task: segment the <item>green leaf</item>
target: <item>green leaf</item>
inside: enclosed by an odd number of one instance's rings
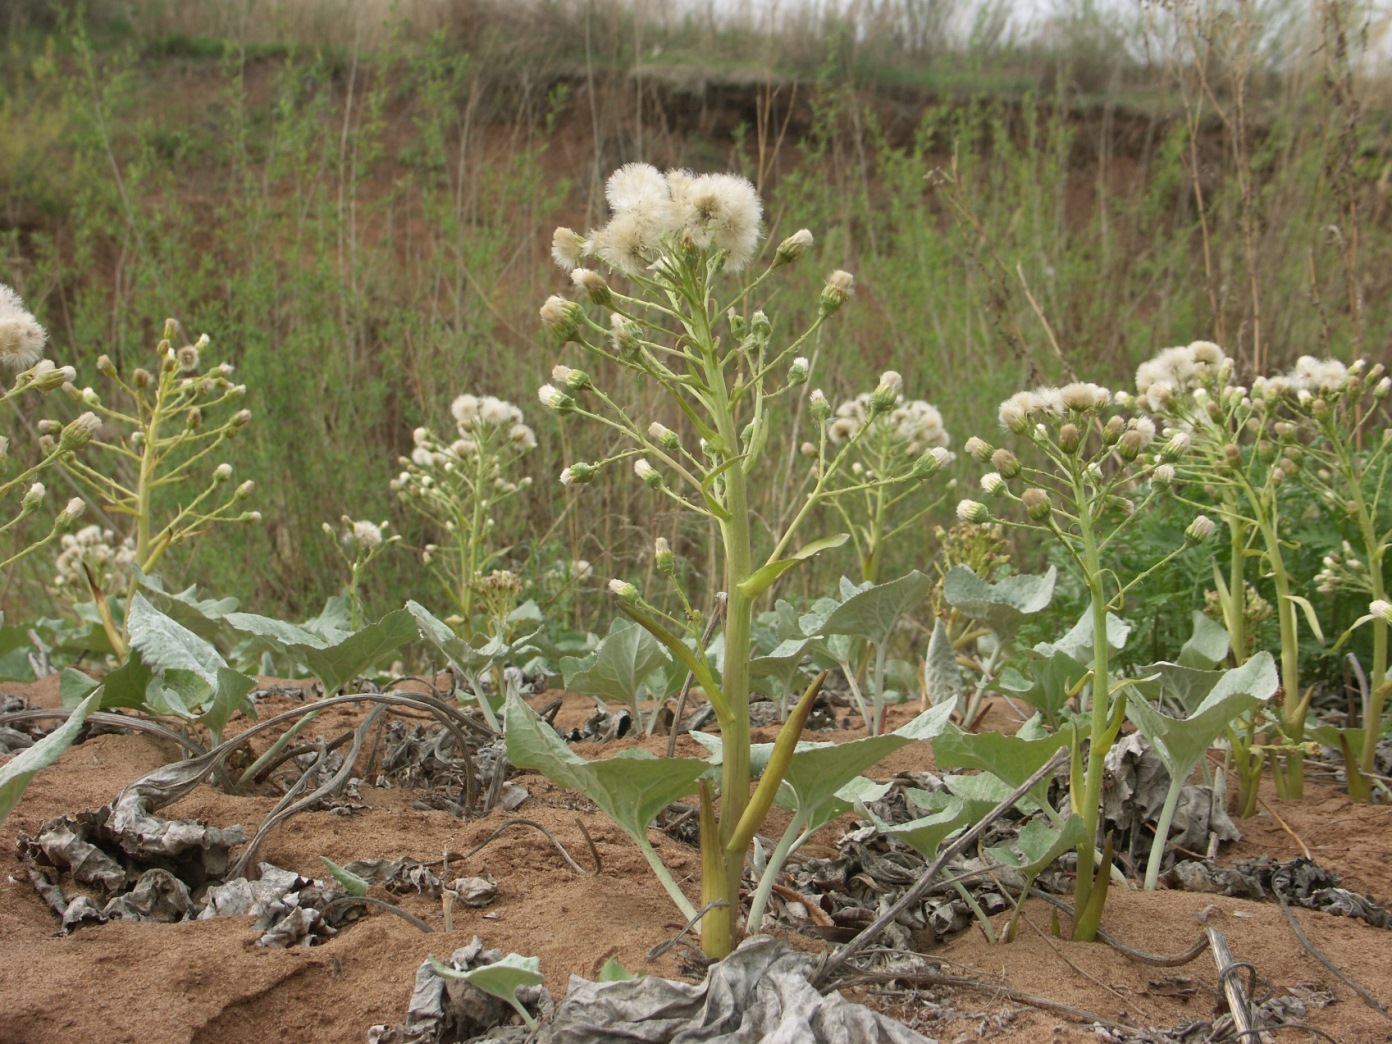
[[[1085,609],[1079,620],[1062,639],[1055,643],[1042,642],[1034,646],[1034,653],[1047,658],[1061,652],[1083,664],[1091,664],[1093,659],[1093,642],[1094,638],[1093,623],[1090,609]],[[1123,649],[1131,626],[1108,611],[1106,618],[1106,633],[1109,646],[1114,650]]]
[[[0,627],[0,681],[33,681],[36,677],[29,657],[31,642],[28,636],[28,628],[20,626]]]
[[[350,895],[360,897],[365,896],[370,886],[368,881],[322,855],[321,860],[331,875]]]
[[[644,683],[654,672],[665,669],[671,662],[671,657],[659,642],[641,626],[633,622],[620,618],[614,620],[609,633],[591,655],[583,658],[565,657],[560,664],[566,688],[578,694],[587,695],[606,701],[617,700],[636,708],[642,693]]]
[[[963,692],[963,684],[955,650],[943,621],[940,617],[935,623],[928,647],[925,666],[925,685],[928,700],[935,705],[947,702],[955,706]]]
[[[1070,694],[1079,681],[1089,673],[1089,668],[1063,652],[1057,652],[1046,658],[1038,658],[1027,662],[1028,678],[1013,668],[1004,669],[1000,678],[1000,688],[1035,707],[1051,725],[1057,725]]]
[[[38,772],[54,763],[71,744],[83,726],[88,715],[100,705],[101,695],[99,690],[93,692],[74,709],[64,723],[40,741],[16,754],[0,767],[0,823],[4,822],[33,778]]]
[[[556,785],[582,793],[600,807],[626,833],[636,841],[644,841],[647,827],[660,810],[694,790],[697,779],[707,770],[706,762],[695,759],[658,759],[633,751],[605,760],[589,762],[573,753],[547,723],[515,694],[508,695],[505,728],[508,757],[516,767],[538,770]]]
[[[793,680],[802,669],[802,662],[809,654],[809,646],[814,645],[814,639],[803,637],[783,640],[767,654],[750,660],[749,670],[752,686],[779,701],[785,700],[792,688]]]
[[[1226,659],[1229,649],[1229,636],[1225,627],[1197,610],[1192,611],[1193,635],[1184,643],[1177,661],[1181,666],[1206,670],[1212,670]]]
[[[210,702],[206,706],[198,719],[210,731],[214,746],[221,743],[223,730],[233,714],[240,710],[250,717],[255,718],[255,710],[246,697],[256,684],[253,678],[226,667],[219,667],[217,674],[217,687]]]
[[[901,616],[925,599],[934,586],[933,580],[922,572],[915,570],[903,577],[858,591],[843,601],[824,621],[820,630],[824,633],[850,635],[881,644],[887,641]]]
[[[895,730],[893,734],[910,740],[930,740],[950,731],[958,731],[950,723],[950,717],[953,709],[951,705],[940,705],[928,709]]]
[[[639,978],[637,974],[630,972],[616,957],[610,957],[600,970],[598,982],[612,982],[633,980]]]
[[[515,953],[510,953],[498,961],[463,971],[453,968],[430,955],[428,959],[434,971],[443,978],[464,981],[482,991],[505,1001],[513,1007],[530,1027],[535,1027],[536,1021],[517,998],[517,989],[541,984],[544,980],[539,968],[539,959],[535,957],[523,957]]]
[[[1165,715],[1144,699],[1127,700],[1126,713],[1142,734],[1149,740],[1169,771],[1172,779],[1182,783],[1190,774],[1208,748],[1230,722],[1256,705],[1273,697],[1279,686],[1275,665],[1269,653],[1262,651],[1240,667],[1214,673],[1214,681],[1210,690],[1199,705],[1186,719],[1176,719]]]
[[[308,667],[321,682],[326,693],[336,692],[355,677],[404,645],[417,639],[419,632],[412,614],[403,608],[389,613],[376,623],[367,626],[342,642],[323,649],[307,649],[304,654]]]
[[[143,660],[150,668],[163,674],[166,684],[173,688],[191,705],[201,704],[217,689],[217,670],[227,664],[216,648],[193,632],[156,609],[141,593],[137,592],[132,598],[127,617],[131,648],[139,652]]]
[[[1314,608],[1310,601],[1303,596],[1291,594],[1287,596],[1294,603],[1302,609],[1311,630],[1320,645],[1326,644],[1318,618]]]
[[[908,844],[926,858],[932,859],[939,847],[946,838],[972,822],[961,800],[945,793],[930,795],[935,799],[940,799],[940,807],[926,816],[901,824],[889,824],[865,810],[878,830],[882,833],[896,837]]]
[[[76,707],[101,684],[83,672],[71,667],[64,669],[60,675],[60,702],[63,707]]]
[[[1031,736],[1028,721],[1015,736],[989,732],[981,733],[947,732],[933,741],[934,763],[936,768],[976,768],[996,775],[1012,789],[1020,785],[1049,760],[1059,748],[1069,742],[1068,732]],[[1041,806],[1047,802],[1048,778],[1038,783],[1030,793],[1031,800]]]
[[[761,567],[737,585],[741,594],[751,599],[755,599],[770,587],[783,574],[801,562],[811,558],[823,551],[843,545],[849,538],[849,533],[840,533],[813,541],[804,546],[787,558],[770,561]]]
[[[993,847],[987,850],[996,860],[1004,865],[1021,869],[1031,881],[1058,858],[1087,841],[1087,833],[1084,821],[1078,816],[1070,815],[1061,829],[1042,817],[1033,818],[1020,830],[1013,845]]]
[[[986,624],[991,630],[1003,639],[1011,638],[1027,616],[1043,610],[1051,603],[1058,571],[1052,565],[1044,575],[1022,574],[1008,577],[996,583],[991,583],[978,576],[967,566],[959,564],[950,569],[943,582],[943,596],[947,603],[967,616]]]

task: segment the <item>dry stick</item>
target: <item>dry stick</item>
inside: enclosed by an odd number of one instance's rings
[[[86,725],[97,724],[139,732],[146,732],[181,745],[192,758],[204,756],[208,753],[195,741],[180,733],[143,718],[105,712],[95,712],[88,715]],[[68,719],[73,708],[32,708],[0,715],[0,725],[51,718]],[[217,764],[211,769],[230,792],[233,784],[221,765]]]
[[[537,822],[524,819],[517,818],[506,821],[498,827],[482,842],[463,854],[455,853],[446,853],[446,860],[451,855],[460,860],[466,860],[479,852],[506,830],[514,826],[524,826],[536,829],[545,835],[560,852],[567,863],[584,877],[597,876],[601,868],[600,859],[592,841],[587,832],[585,835],[596,863],[596,870],[587,872],[574,860],[555,836],[546,828]]]
[[[1109,1028],[1133,1031],[1139,1028],[1128,1023],[1109,1020],[1094,1013],[1041,996],[1017,990],[1003,984],[959,976],[942,975],[931,971],[908,973],[886,971],[859,974],[840,981],[842,986],[853,986],[875,983],[900,982],[915,986],[928,986],[937,985],[970,989],[1055,1013],[1074,1021],[1086,1024],[1098,1024]]]
[[[707,913],[714,909],[727,907],[728,903],[723,899],[716,899],[708,903],[697,911],[693,917],[671,938],[654,946],[647,952],[646,959],[650,962],[655,961],[669,951],[683,939],[701,920]]]
[[[1305,858],[1314,861],[1310,851],[1304,842],[1272,807],[1263,799],[1258,797],[1258,802],[1262,807],[1277,823],[1299,846]]]
[[[1187,951],[1171,955],[1153,953],[1135,948],[1122,942],[1114,936],[1099,928],[1097,934],[1097,938],[1123,955],[1139,963],[1157,967],[1178,967],[1193,961],[1208,948],[1207,938],[1198,939]],[[1070,917],[1074,916],[1074,909],[1062,899],[1033,887],[1030,892],[1030,897],[1037,898],[1050,904],[1063,911]]]
[[[1274,1039],[1271,1034],[1258,1030],[1255,1026],[1251,1010],[1238,975],[1243,968],[1251,972],[1255,987],[1255,968],[1250,962],[1234,960],[1224,934],[1217,929],[1211,927],[1204,930],[1220,975],[1220,982],[1230,1010],[1235,1028],[1240,1038],[1253,1038],[1261,1042],[1268,1042]]]
[[[695,676],[688,670],[680,693],[669,734],[666,752],[668,758],[674,757],[677,738],[687,699]],[[715,600],[715,604],[702,637],[702,651],[707,647],[719,622],[723,616],[727,601],[727,593],[718,591]]]
[[[343,895],[330,900],[320,911],[321,917],[326,917],[329,909],[337,905],[346,905],[354,903],[361,903],[377,907],[393,913],[409,922],[425,933],[434,933],[433,927],[423,920],[388,902],[375,898],[364,896]]]
[[[366,735],[387,708],[383,703],[373,709],[356,732],[354,742],[338,771],[324,784],[307,797],[293,804],[285,805],[327,758],[328,750],[324,749],[314,765],[309,768],[281,802],[284,807],[277,807],[265,820],[228,875],[229,880],[244,876],[246,868],[250,864],[259,846],[271,829],[284,820],[311,807],[317,802],[343,785],[352,773]]]
[[[1273,887],[1274,892],[1291,927],[1304,948],[1334,975],[1354,992],[1366,1003],[1386,1019],[1392,1021],[1386,1010],[1373,996],[1339,968],[1311,943],[1298,924],[1283,893]]]
[[[1061,749],[970,829],[944,850],[913,886],[894,904],[854,938],[822,961],[811,981],[815,988],[821,989],[850,957],[870,942],[902,913],[927,894],[935,878],[948,861],[977,841],[993,822],[1008,811],[1034,786],[1067,760],[1069,753],[1067,749]]]

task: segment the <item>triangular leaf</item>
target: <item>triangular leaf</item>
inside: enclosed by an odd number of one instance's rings
[[[824,621],[821,629],[824,633],[850,635],[880,644],[886,642],[901,616],[925,599],[934,586],[933,580],[922,572],[915,570],[903,577],[858,591],[842,602]]]
[[[82,728],[88,715],[99,706],[101,698],[100,691],[92,693],[73,710],[65,722],[38,742],[15,755],[0,767],[0,824],[5,821],[32,779],[38,772],[54,763],[71,744]]]
[[[985,623],[996,635],[1007,639],[1013,636],[1025,618],[1046,608],[1052,600],[1058,570],[1052,565],[1044,575],[1022,574],[1008,577],[996,583],[991,583],[978,576],[966,565],[959,564],[950,569],[943,581],[943,596],[947,603],[967,616]]]

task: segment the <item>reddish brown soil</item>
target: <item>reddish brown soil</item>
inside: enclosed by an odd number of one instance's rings
[[[455,909],[453,932],[446,934],[440,907],[420,897],[389,897],[436,928],[429,936],[403,920],[375,910],[321,947],[286,951],[258,948],[247,918],[164,925],[113,922],[62,937],[15,855],[14,839],[52,816],[98,807],[131,781],[177,755],[143,736],[103,735],[77,746],[35,780],[0,834],[0,1042],[63,1044],[78,1042],[363,1041],[369,1025],[403,1020],[416,968],[427,953],[443,957],[477,933],[489,947],[539,956],[552,994],[559,998],[571,973],[593,978],[611,955],[632,969],[674,977],[679,973],[675,952],[649,965],[645,952],[674,933],[680,919],[630,842],[587,803],[532,774],[519,778],[532,795],[517,811],[469,821],[412,806],[419,794],[362,785],[363,810],[347,817],[317,812],[297,815],[270,834],[261,858],[309,876],[325,876],[320,861],[409,856],[427,861],[470,849],[512,814],[541,822],[587,867],[592,864],[578,823],[584,822],[601,855],[600,874],[581,877],[537,831],[512,828],[464,864],[452,861],[450,874],[491,874],[501,886],[498,901],[484,910]],[[1121,1023],[1168,1028],[1186,1020],[1212,1018],[1219,999],[1215,966],[1207,954],[1178,969],[1134,965],[1104,945],[1064,942],[1050,935],[1050,912],[1030,904],[1020,939],[993,947],[974,929],[929,954],[948,973],[1044,997]],[[1137,947],[1176,953],[1201,936],[1204,923],[1224,931],[1237,958],[1253,961],[1264,981],[1280,992],[1305,983],[1332,992],[1337,1001],[1306,1019],[1337,1042],[1392,1041],[1392,1025],[1370,1010],[1302,949],[1278,906],[1198,894],[1113,890],[1103,926]],[[1269,802],[1285,829],[1268,812],[1241,824],[1246,836],[1224,859],[1264,853],[1282,859],[1300,854],[1299,837],[1319,864],[1344,876],[1346,887],[1392,899],[1392,808],[1356,806],[1329,786],[1314,782],[1304,803]],[[1061,1015],[983,991],[929,987],[911,991],[866,989],[857,995],[942,1040],[1095,1041],[1093,1032]],[[1392,935],[1353,920],[1298,910],[1296,917],[1315,946],[1388,1005],[1392,1003]],[[256,829],[275,796],[230,797],[204,786],[161,814]],[[680,882],[695,895],[697,853],[654,832],[653,838]],[[899,750],[882,771],[930,767],[926,745]],[[56,684],[4,687],[51,706]],[[326,736],[342,731],[352,712],[330,711],[316,725]],[[583,719],[587,703],[579,700],[562,714]],[[794,944],[815,951],[823,943],[798,937]],[[834,843],[835,825],[820,842]]]

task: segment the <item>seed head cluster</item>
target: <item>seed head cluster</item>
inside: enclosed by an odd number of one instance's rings
[[[637,274],[652,265],[666,248],[723,253],[725,269],[739,272],[751,262],[762,234],[762,202],[749,180],[729,173],[697,175],[685,169],[668,170],[665,174],[647,163],[629,163],[613,173],[606,184],[606,196],[613,215],[606,225],[583,236],[565,227],[555,230],[551,256],[566,271],[578,269],[586,256],[597,257],[612,269],[627,274]],[[590,274],[575,281],[591,295],[608,292]],[[795,255],[808,245],[800,239],[790,251]]]

